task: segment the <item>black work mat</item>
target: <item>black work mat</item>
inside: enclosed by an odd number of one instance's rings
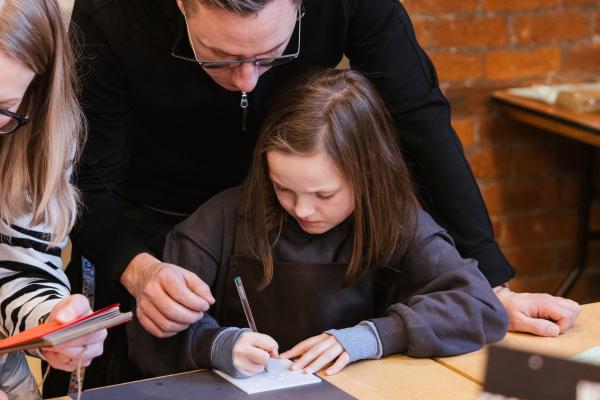
[[[343,400],[356,399],[322,378],[321,382],[287,389],[276,390],[248,395],[213,372],[208,370],[203,370],[151,379],[84,391],[81,396],[81,400],[156,400],[160,399],[175,400],[192,400],[203,399],[236,400],[240,399],[265,400],[283,399],[290,400],[309,400],[314,399]],[[70,394],[71,399],[76,399],[78,394]]]

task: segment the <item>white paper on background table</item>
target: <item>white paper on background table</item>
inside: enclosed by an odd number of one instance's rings
[[[216,373],[248,394],[251,394],[280,389],[283,389],[321,382],[320,378],[312,374],[305,374],[302,370],[296,371],[289,370],[289,366],[293,363],[289,360],[285,359],[270,359],[268,364],[269,372],[262,372],[250,378],[242,379],[237,379],[219,370],[215,370]]]
[[[584,90],[600,90],[600,83],[578,83],[576,84],[544,85],[535,85],[526,87],[512,88],[508,89],[509,93],[517,96],[536,100],[544,102],[548,104],[555,104],[559,92],[563,91]]]
[[[595,346],[583,352],[578,354],[571,358],[572,360],[587,363],[589,363],[593,365],[600,366],[600,346]]]

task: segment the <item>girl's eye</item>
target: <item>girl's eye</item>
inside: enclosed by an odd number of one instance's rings
[[[326,195],[321,194],[317,193],[317,197],[322,200],[328,200],[334,197],[334,194]]]
[[[284,192],[288,190],[284,188],[274,183],[273,182],[273,186],[275,190],[275,191],[282,192]]]

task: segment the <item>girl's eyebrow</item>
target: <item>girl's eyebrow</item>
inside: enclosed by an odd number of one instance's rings
[[[340,190],[338,189],[321,189],[314,192],[317,193],[329,193],[327,194],[335,193]]]
[[[336,193],[340,190],[339,186],[338,188],[326,188],[313,191],[310,193],[316,193],[321,194],[325,193],[328,194],[332,194]],[[277,182],[274,178],[270,176],[269,178],[270,178],[271,183],[276,185],[282,188],[285,188],[285,186]]]

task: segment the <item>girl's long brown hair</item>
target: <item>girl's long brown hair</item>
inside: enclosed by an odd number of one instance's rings
[[[278,203],[270,178],[266,155],[270,151],[309,156],[321,151],[326,152],[352,186],[355,198],[355,207],[353,215],[354,237],[352,254],[346,277],[350,281],[368,269],[388,263],[393,256],[405,254],[414,234],[416,219],[416,202],[409,173],[398,146],[396,131],[383,102],[368,79],[356,71],[327,69],[302,76],[289,85],[281,89],[272,101],[272,105],[260,133],[249,175],[244,184],[240,213],[245,227],[244,232],[255,254],[263,262],[264,274],[261,286],[268,286],[273,276],[272,249],[282,228],[286,212]]]
[[[30,113],[32,123],[21,128],[13,134],[0,137],[0,222],[7,224],[14,223],[21,218],[30,216],[32,225],[43,225],[51,231],[53,245],[67,235],[75,220],[79,194],[70,181],[70,175],[83,139],[84,122],[76,97],[76,82],[72,52],[59,6],[55,0],[0,0],[0,51],[24,64],[33,71],[36,75],[28,90],[28,95],[31,99],[31,108],[27,110],[27,104],[21,104],[21,111]]]

